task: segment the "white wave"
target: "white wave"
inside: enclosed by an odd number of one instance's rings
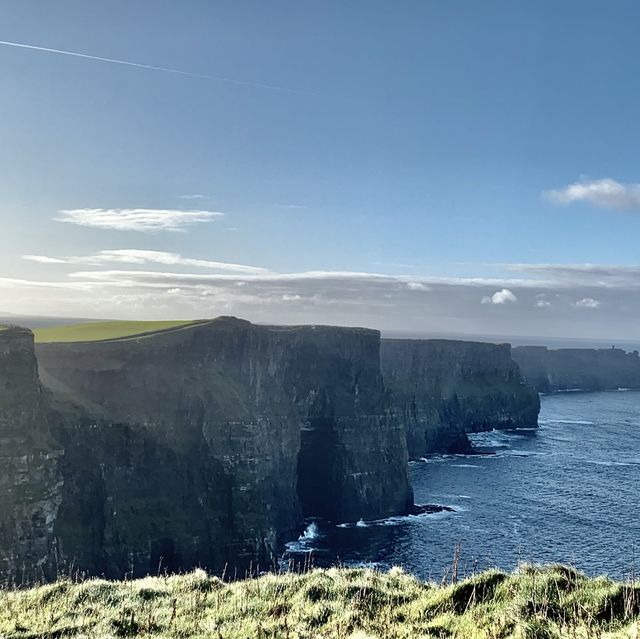
[[[587,463],[604,466],[634,466],[638,464],[631,462],[609,461],[605,461],[587,460]]]
[[[451,464],[451,467],[464,468],[481,468],[483,467],[478,465],[472,464]]]
[[[291,541],[285,544],[285,547],[288,552],[295,553],[301,553],[315,551],[312,542],[318,539],[322,536],[316,522],[311,522],[299,537],[297,540]]]
[[[347,522],[336,525],[339,528],[373,527],[378,526],[393,526],[419,519],[427,521],[438,520],[450,515],[466,510],[464,507],[456,505],[454,510],[444,510],[437,512],[392,516],[387,518],[365,521],[361,519],[354,523]]]

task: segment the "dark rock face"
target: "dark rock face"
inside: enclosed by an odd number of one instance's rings
[[[590,391],[624,388],[640,389],[640,357],[637,351],[628,353],[621,349],[559,349],[555,350],[537,346],[525,346],[513,348],[513,358],[519,365],[526,380],[540,392],[549,392],[557,390],[578,389]]]
[[[389,416],[379,365],[379,334],[375,331],[326,327],[266,327],[231,318],[221,318],[194,327],[138,338],[105,342],[40,345],[37,350],[42,379],[55,397],[55,435],[66,451],[58,466],[64,481],[59,490],[59,509],[51,521],[61,563],[88,572],[112,577],[202,566],[215,570],[243,570],[252,562],[268,568],[284,538],[293,536],[306,515],[340,521],[377,518],[409,512],[414,502],[407,478],[407,455],[403,426]]]
[[[5,579],[17,583],[42,578],[49,578],[55,574],[54,525],[61,500],[61,478],[59,462],[62,451],[51,435],[44,402],[44,397],[38,376],[33,344],[33,336],[30,331],[18,328],[0,329],[0,574]]]
[[[405,425],[410,459],[416,459],[432,453],[463,453],[472,452],[466,433],[496,429],[506,429],[536,426],[540,405],[537,393],[525,383],[517,365],[511,358],[511,345],[445,340],[423,340],[383,339],[381,346],[381,363],[386,386],[390,394],[392,409],[397,419]]]

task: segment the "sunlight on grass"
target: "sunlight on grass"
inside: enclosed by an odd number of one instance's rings
[[[36,343],[49,343],[95,341],[120,339],[185,327],[199,323],[191,321],[104,321],[73,324],[42,328],[38,328],[33,331]]]
[[[28,590],[0,590],[0,636],[7,639],[34,637],[176,637],[257,638],[280,637],[377,638],[444,637],[476,638],[637,637],[640,600],[640,586],[614,582],[604,578],[591,579],[566,566],[535,567],[524,566],[512,576],[492,570],[460,582],[443,586],[421,582],[397,567],[386,573],[365,569],[334,568],[303,573],[271,574],[228,584],[200,570],[181,576],[150,577],[133,581],[113,582],[97,579],[74,583],[68,579]]]

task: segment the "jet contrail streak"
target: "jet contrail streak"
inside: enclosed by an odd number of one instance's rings
[[[170,68],[151,65],[116,59],[97,56],[71,51],[63,50],[27,44],[0,40],[0,45],[56,54],[97,61],[168,73],[221,82],[242,86],[265,89],[290,93],[313,95],[313,93],[305,91],[274,85],[267,84],[199,73]]]

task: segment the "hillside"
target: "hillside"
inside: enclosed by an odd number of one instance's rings
[[[6,639],[23,639],[35,637],[172,637],[259,638],[277,637],[376,638],[447,637],[474,638],[637,637],[640,587],[613,582],[605,578],[590,579],[565,566],[541,567],[523,566],[511,576],[494,570],[445,587],[421,582],[397,568],[383,574],[369,569],[344,569],[314,570],[300,574],[273,574],[228,584],[199,570],[192,574],[117,582],[97,580],[76,583],[66,580],[29,590],[0,591],[0,636]]]
[[[37,328],[33,330],[36,343],[58,343],[89,342],[120,339],[153,334],[164,331],[182,328],[200,323],[196,321],[177,321],[106,321],[79,323]]]

